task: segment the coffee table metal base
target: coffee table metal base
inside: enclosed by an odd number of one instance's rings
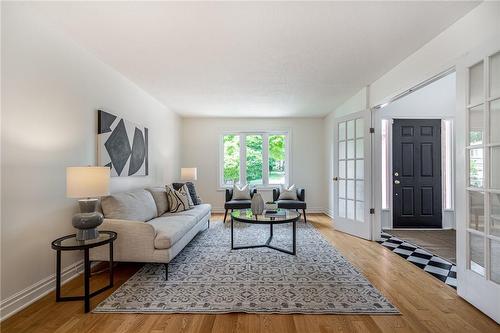
[[[270,245],[273,238],[273,223],[269,224],[270,228],[270,235],[265,244],[255,245],[238,246],[234,246],[234,220],[235,219],[231,218],[231,249],[234,250],[246,249],[255,248],[261,248],[265,247],[288,254],[292,255],[296,255],[296,221],[291,222],[293,223],[292,231],[292,251]]]

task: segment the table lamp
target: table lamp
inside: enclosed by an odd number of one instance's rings
[[[75,214],[72,219],[72,225],[77,229],[76,236],[76,240],[90,240],[100,237],[97,228],[103,221],[103,215],[96,211],[98,200],[96,197],[104,196],[109,194],[110,171],[110,167],[89,167],[68,167],[66,170],[67,184],[66,192],[68,198],[79,198],[78,202],[80,209],[80,213]]]
[[[196,181],[197,179],[197,168],[192,168],[181,168],[181,180],[184,181]]]

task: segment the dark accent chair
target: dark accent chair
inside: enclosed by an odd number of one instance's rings
[[[246,209],[251,208],[251,200],[232,200],[233,193],[233,189],[232,188],[230,189],[226,189],[225,194],[225,202],[224,209],[225,207],[224,224],[229,210],[233,211],[235,209]],[[253,196],[257,191],[257,189],[252,189],[251,188],[250,193],[251,199]]]
[[[273,188],[273,200],[278,203],[278,208],[289,209],[302,210],[305,224],[307,222],[306,217],[306,213],[307,205],[305,201],[305,189],[301,188],[297,188],[296,193],[297,191],[297,196],[298,200],[278,200],[280,193],[280,188]]]

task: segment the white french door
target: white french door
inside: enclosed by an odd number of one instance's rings
[[[370,207],[371,199],[371,137],[370,133],[371,113],[368,109],[335,120],[333,161],[334,187],[334,229],[367,239],[372,240]]]
[[[461,63],[457,65],[457,85],[458,111],[462,122],[461,136],[457,135],[457,171],[458,177],[464,177],[456,181],[463,186],[457,187],[457,245],[458,284],[457,289],[458,294],[495,320],[500,323],[500,37],[487,45],[478,48],[465,57]]]

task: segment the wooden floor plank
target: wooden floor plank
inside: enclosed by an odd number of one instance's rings
[[[323,333],[330,332],[451,332],[500,332],[500,326],[458,296],[456,291],[379,244],[360,239],[334,230],[332,220],[323,214],[310,214],[308,221],[318,228],[328,241],[334,246],[369,279],[372,284],[384,294],[386,298],[400,310],[401,315],[313,315],[247,314],[243,313],[219,314],[84,314],[82,302],[55,303],[53,292],[1,323],[1,333],[37,332],[58,332],[107,333],[111,332],[168,333],[182,332],[186,333],[227,332],[249,333],[268,332],[278,333],[315,332]],[[140,268],[141,264],[119,264],[115,271],[115,288],[95,297],[90,304],[94,307],[108,296]],[[82,294],[82,278],[78,277],[63,286],[63,294]],[[92,288],[99,288],[107,283],[107,273],[103,272],[92,277]],[[211,221],[221,221],[223,216],[219,214],[214,214]]]

